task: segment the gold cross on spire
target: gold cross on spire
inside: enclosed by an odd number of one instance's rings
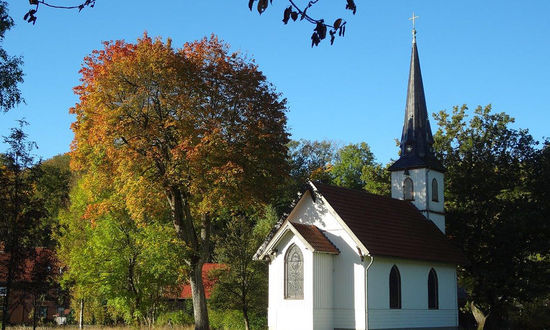
[[[413,42],[417,41],[416,40],[416,37],[415,22],[416,19],[420,17],[419,16],[415,16],[414,12],[413,10],[412,17],[411,17],[407,19],[412,20],[413,26],[412,32],[413,36]]]

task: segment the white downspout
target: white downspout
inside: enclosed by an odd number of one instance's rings
[[[368,270],[372,264],[374,259],[374,257],[369,254],[366,255],[370,257],[370,261],[369,263],[365,268],[365,276],[364,274],[365,281],[364,290],[365,310],[365,328],[366,330],[369,328],[368,323]],[[362,255],[362,259],[364,260],[364,258]]]

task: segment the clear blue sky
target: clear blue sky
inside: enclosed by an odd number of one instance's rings
[[[417,38],[429,113],[463,104],[473,107],[491,103],[495,111],[508,113],[517,119],[515,127],[528,128],[537,140],[549,135],[550,106],[550,0],[522,1],[495,0],[427,1],[357,1],[358,10],[355,16],[344,10],[345,0],[323,0],[309,14],[326,17],[330,21],[341,16],[348,20],[346,37],[337,39],[333,47],[327,41],[312,49],[309,40],[313,27],[305,22],[282,24],[282,12],[288,1],[274,0],[273,5],[262,16],[248,10],[246,1],[161,1],[97,0],[95,8],[88,8],[81,12],[54,10],[41,6],[36,26],[28,24],[21,19],[30,8],[26,0],[9,2],[9,10],[17,25],[6,36],[4,46],[10,54],[24,56],[25,81],[21,88],[27,103],[6,114],[0,114],[0,135],[7,135],[18,119],[24,117],[31,125],[27,128],[30,138],[40,145],[37,154],[45,158],[68,151],[72,138],[70,124],[74,119],[67,111],[77,100],[71,89],[78,84],[82,59],[93,50],[102,47],[101,41],[121,39],[132,42],[146,31],[152,36],[171,37],[175,46],[215,33],[238,50],[254,58],[268,78],[288,100],[289,129],[294,139],[328,139],[343,143],[366,141],[370,145],[378,160],[384,163],[396,156],[397,149],[393,140],[400,137],[404,110],[411,42],[411,23],[408,19],[413,11],[420,17],[417,21]],[[6,149],[6,145],[0,145],[0,153]]]

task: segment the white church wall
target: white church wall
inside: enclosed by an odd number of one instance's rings
[[[276,246],[278,252],[273,260],[269,263],[269,277],[270,283],[269,287],[268,308],[268,325],[269,329],[313,329],[313,319],[312,315],[313,309],[313,285],[312,281],[313,267],[313,253],[296,237],[291,233],[287,233]],[[284,257],[289,247],[295,244],[300,248],[303,255],[304,274],[304,299],[285,299],[284,294]]]
[[[333,261],[334,255],[321,253],[314,253],[313,256],[313,328],[317,330],[328,329],[333,329]]]
[[[328,206],[319,199],[314,203],[309,195],[306,195],[288,217],[291,222],[314,225],[325,231],[325,236],[339,249],[340,254],[333,259],[333,276],[334,280],[332,285],[333,295],[333,328],[356,329],[361,329],[365,327],[365,305],[364,288],[365,279],[364,268],[357,250],[357,244],[354,240],[344,229]],[[317,291],[313,293],[316,295]]]
[[[326,206],[318,198],[314,203],[311,197],[311,193],[307,190],[303,197],[290,214],[288,220],[295,223],[314,225],[323,230],[329,231],[342,230],[341,226]]]
[[[458,327],[457,298],[456,273],[455,265],[391,258],[378,257],[374,256],[374,261],[368,272],[368,315],[369,329],[379,329],[413,327]],[[401,309],[389,309],[389,273],[394,264],[398,267],[401,279]],[[428,274],[431,268],[435,269],[438,279],[439,309],[428,309]]]
[[[425,168],[413,169],[409,170],[409,175],[405,175],[403,171],[395,171],[391,173],[391,193],[393,198],[403,199],[403,182],[408,176],[413,182],[413,186],[414,200],[411,201],[425,216],[435,223],[440,230],[445,234],[445,219],[443,214],[444,210],[444,177],[443,173]],[[436,179],[438,186],[438,202],[432,200],[432,179]],[[428,210],[433,212],[426,212]]]

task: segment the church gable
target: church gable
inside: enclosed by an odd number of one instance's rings
[[[289,222],[291,221],[286,220],[273,237],[262,250],[257,252],[257,259],[263,259],[269,255],[276,255],[282,250],[281,247],[287,245],[290,240],[294,237],[299,241],[304,248],[312,252],[332,254],[339,254],[340,252],[336,246],[327,238],[324,232],[314,225],[308,225]]]

